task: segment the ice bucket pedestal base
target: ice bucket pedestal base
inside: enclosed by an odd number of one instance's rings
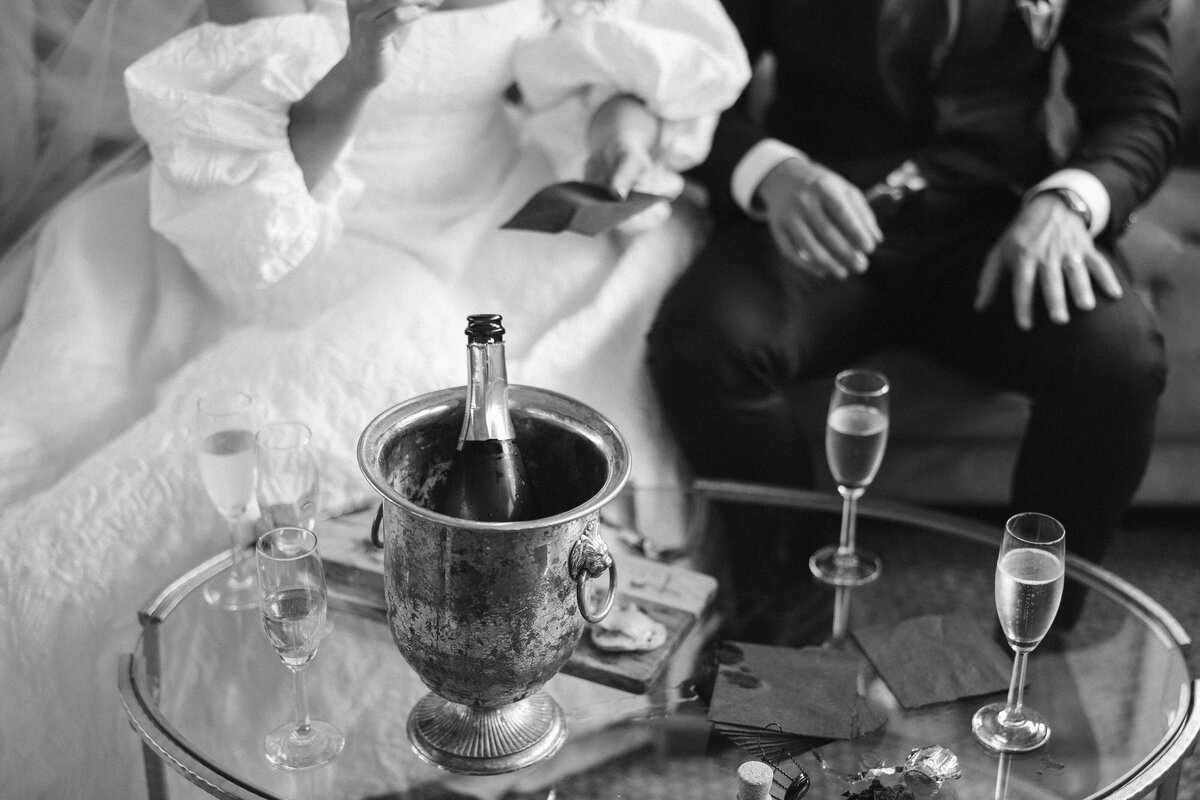
[[[409,716],[407,730],[413,748],[419,756],[430,763],[456,773],[474,775],[494,775],[516,771],[550,757],[561,748],[566,738],[565,717],[559,704],[545,692],[538,692],[520,701],[495,708],[478,708],[452,702],[430,692],[419,701]]]

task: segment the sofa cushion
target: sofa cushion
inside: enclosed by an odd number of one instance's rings
[[[1157,313],[1165,339],[1169,369],[1168,387],[1160,405],[1156,431],[1160,439],[1187,440],[1200,446],[1200,317],[1196,310],[1200,307],[1200,170],[1176,168],[1150,202],[1138,213],[1121,245],[1134,270],[1138,288]]]
[[[1200,0],[1171,0],[1169,29],[1172,47],[1172,66],[1180,99],[1182,130],[1178,157],[1179,163],[1189,166],[1200,166],[1200,47],[1196,47],[1200,39]]]

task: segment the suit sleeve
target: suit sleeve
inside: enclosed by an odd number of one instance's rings
[[[740,160],[752,146],[766,137],[766,133],[750,113],[758,79],[757,76],[742,93],[737,102],[720,116],[714,132],[712,146],[706,160],[687,174],[704,184],[709,193],[711,209],[719,217],[735,209],[731,194],[731,180],[733,172]],[[736,27],[746,49],[752,67],[757,66],[761,58],[771,47],[767,36],[767,14],[762,0],[722,0],[726,11]]]
[[[1111,198],[1111,215],[1104,236],[1111,239],[1122,234],[1134,209],[1148,198],[1161,182],[1172,161],[1179,134],[1178,101],[1171,72],[1166,19],[1169,7],[1167,0],[1075,0],[1069,5],[1063,22],[1062,41],[1070,66],[1065,92],[1075,105],[1079,119],[1079,138],[1066,166],[1084,169],[1099,178]]]

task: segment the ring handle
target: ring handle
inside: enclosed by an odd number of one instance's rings
[[[371,540],[375,547],[381,549],[385,546],[380,534],[380,529],[383,517],[384,509],[383,503],[380,503],[371,526]]]
[[[568,565],[571,576],[576,582],[576,594],[578,607],[583,618],[590,623],[597,623],[603,620],[611,610],[616,596],[617,574],[616,565],[603,539],[593,535],[596,530],[596,523],[590,520],[584,532],[571,550]],[[598,611],[594,613],[588,610],[585,592],[588,579],[597,579],[606,569],[608,573],[608,592],[604,603]]]

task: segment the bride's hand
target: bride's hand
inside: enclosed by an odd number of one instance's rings
[[[441,4],[442,0],[348,0],[347,7],[350,41],[344,61],[361,88],[375,88],[387,78],[392,63],[391,48],[400,47],[411,32],[410,25]]]
[[[659,120],[641,101],[631,95],[616,95],[597,108],[589,126],[587,140],[590,155],[585,167],[585,180],[604,186],[620,197],[626,197],[642,176],[651,171],[654,165],[653,154],[659,135]]]

